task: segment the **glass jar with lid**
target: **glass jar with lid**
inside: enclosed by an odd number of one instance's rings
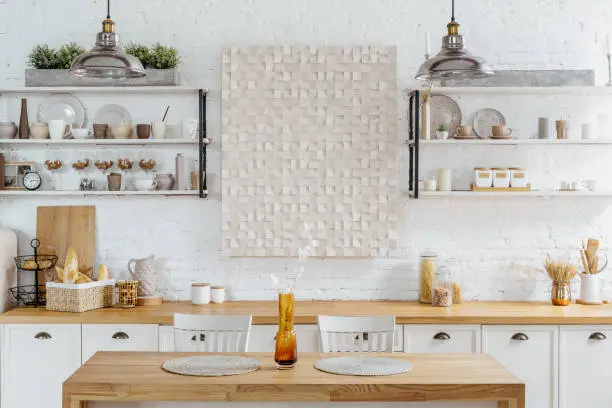
[[[426,304],[431,304],[434,278],[436,273],[438,255],[434,252],[430,251],[426,251],[420,255],[420,265],[419,288],[419,302]]]
[[[432,305],[438,307],[451,307],[453,303],[453,284],[452,275],[449,269],[445,266],[440,266],[435,275],[432,296]]]

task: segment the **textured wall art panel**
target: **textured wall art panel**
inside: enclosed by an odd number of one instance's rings
[[[398,189],[397,75],[395,47],[373,46],[350,47],[336,46],[317,47],[249,46],[227,48],[223,55],[222,100],[222,238],[224,251],[230,256],[296,256],[301,245],[299,235],[300,225],[307,221],[316,242],[317,255],[328,257],[384,257],[396,244]]]

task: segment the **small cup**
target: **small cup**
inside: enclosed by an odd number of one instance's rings
[[[94,133],[90,130],[85,128],[78,129],[73,127],[72,132],[72,136],[76,139],[87,139],[92,137]]]
[[[211,292],[211,301],[214,303],[219,304],[224,303],[225,299],[225,288],[220,286],[213,286],[215,287],[211,287],[210,294]]]
[[[32,139],[49,139],[50,135],[49,128],[47,124],[45,123],[33,123],[30,127],[30,134]]]
[[[111,126],[111,130],[112,136],[115,139],[129,139],[131,135],[132,129],[132,128],[131,124],[122,123],[120,124],[116,124]]]
[[[424,191],[436,191],[437,189],[437,180],[433,179],[431,180],[424,180],[423,185],[424,183]]]
[[[211,289],[210,284],[206,283],[192,283],[191,288],[191,296],[192,304],[197,305],[209,304],[211,300]]]
[[[509,137],[512,133],[512,129],[508,128],[506,125],[493,125],[492,128],[492,135],[495,137]]]
[[[557,139],[568,139],[568,132],[569,124],[567,120],[558,120],[554,123],[556,124]]]
[[[134,180],[134,185],[137,191],[151,191],[156,189],[157,187],[157,180],[145,179]]]
[[[152,130],[153,138],[156,139],[163,139],[165,138],[166,128],[166,123],[162,121],[156,121],[152,123]]]
[[[107,134],[108,126],[107,124],[95,124],[93,125],[94,137],[96,139],[105,139]]]
[[[590,139],[594,139],[597,138],[595,130],[595,125],[591,123],[585,123],[583,124],[582,125],[582,129],[581,138],[586,140]]]
[[[151,135],[151,125],[147,124],[137,124],[136,128],[137,136],[138,139],[149,139]]]
[[[468,137],[472,136],[473,132],[473,127],[470,125],[461,125],[457,127],[457,135],[459,135],[461,137]]]
[[[111,191],[120,191],[121,189],[122,179],[122,175],[119,173],[112,173],[107,176],[108,190]]]

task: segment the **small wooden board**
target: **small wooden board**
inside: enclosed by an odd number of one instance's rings
[[[598,302],[591,302],[583,301],[579,299],[575,301],[577,304],[586,305],[601,305],[604,303],[600,301]]]
[[[476,187],[473,183],[471,186],[471,191],[476,192],[530,192],[531,190],[531,184],[528,184],[527,187],[518,188],[506,187],[501,188],[497,187],[490,187],[486,188]]]
[[[137,306],[150,306],[161,305],[163,302],[163,297],[161,296],[150,296],[148,297],[138,297],[137,300]]]

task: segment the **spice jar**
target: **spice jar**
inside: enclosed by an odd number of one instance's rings
[[[493,174],[492,169],[483,167],[474,168],[474,181],[475,187],[480,188],[488,188],[492,187],[493,181]]]
[[[419,290],[419,299],[421,303],[431,304],[432,300],[432,294],[434,277],[436,272],[437,258],[437,254],[433,252],[424,252],[420,257],[420,267]]]
[[[513,188],[524,188],[528,187],[527,172],[525,169],[517,167],[509,168],[510,172],[510,186]]]
[[[432,297],[432,305],[438,307],[451,307],[453,303],[453,286],[452,275],[446,267],[442,266],[438,270],[434,279],[434,283]]]
[[[493,187],[498,188],[506,188],[510,187],[510,170],[507,168],[493,168]]]

